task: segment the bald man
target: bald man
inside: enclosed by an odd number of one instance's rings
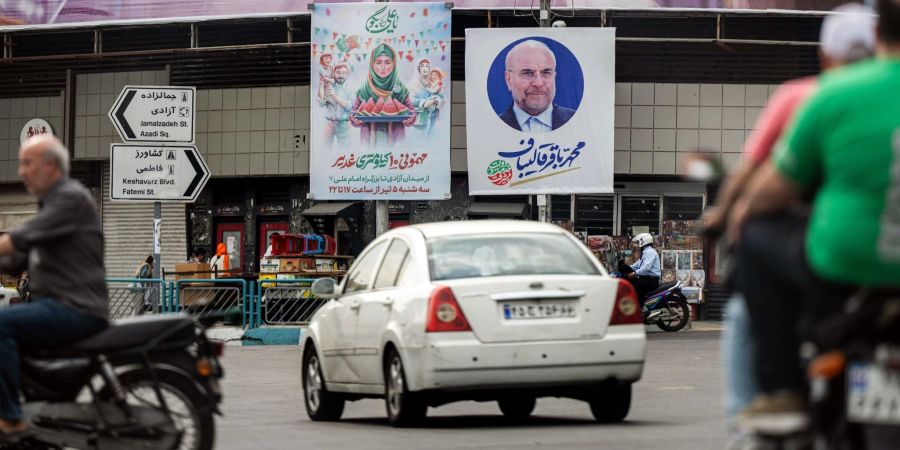
[[[513,47],[507,54],[506,61],[505,81],[514,101],[507,110],[499,116],[507,124],[517,130],[532,133],[545,133],[562,127],[575,114],[574,110],[553,104],[555,95],[556,59],[551,49],[538,40],[526,40]]]
[[[19,399],[20,378],[18,346],[43,349],[67,347],[106,328],[108,313],[108,297],[103,259],[103,240],[101,220],[95,203],[89,191],[79,182],[69,178],[69,152],[59,140],[51,136],[39,136],[25,142],[19,152],[19,174],[28,192],[40,200],[40,210],[34,217],[17,228],[0,237],[0,272],[19,273],[27,268],[30,277],[32,302],[0,309],[0,434],[8,436],[26,431],[27,425],[23,419]]]

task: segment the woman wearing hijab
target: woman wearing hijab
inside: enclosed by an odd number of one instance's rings
[[[227,272],[230,268],[230,261],[226,245],[223,243],[219,243],[215,255],[211,261],[211,267],[216,277],[223,273]]]
[[[438,111],[444,103],[443,96],[437,97],[434,92],[434,87],[432,83],[432,75],[436,69],[431,69],[431,62],[426,58],[421,58],[416,65],[416,72],[415,76],[410,83],[410,97],[416,108],[416,121],[414,126],[420,136],[429,137],[433,135],[435,130],[434,125],[437,120]]]
[[[385,44],[380,44],[372,51],[369,61],[370,66],[366,83],[357,92],[356,99],[351,110],[355,112],[359,110],[360,106],[371,99],[373,102],[395,100],[405,105],[410,111],[414,110],[409,91],[397,75],[397,54],[391,47]],[[416,115],[412,114],[409,118],[400,123],[378,122],[364,123],[352,114],[350,119],[351,124],[361,129],[361,142],[368,142],[377,146],[401,142],[405,139],[405,127],[412,126],[416,119]]]

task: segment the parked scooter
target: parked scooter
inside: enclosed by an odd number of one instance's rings
[[[656,325],[661,329],[668,332],[677,332],[686,326],[690,318],[690,308],[681,290],[684,283],[677,281],[673,282],[660,284],[655,290],[647,294],[640,301],[643,305],[643,318],[646,325]],[[620,260],[618,265],[619,271],[611,273],[613,277],[626,279],[631,268]]]
[[[9,436],[0,448],[148,449],[153,450],[187,449],[208,450],[214,446],[214,415],[222,398],[218,380],[224,375],[218,357],[222,355],[223,344],[210,342],[205,335],[205,327],[218,319],[204,319],[203,324],[183,315],[141,317],[114,322],[105,330],[62,351],[23,350],[22,367],[22,383],[25,400],[23,409],[30,429],[24,436]]]

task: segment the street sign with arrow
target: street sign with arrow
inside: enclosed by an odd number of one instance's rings
[[[170,201],[193,202],[204,187],[210,176],[210,172],[195,146],[174,146],[123,144],[112,144],[110,158],[111,163],[110,180],[110,199],[115,200],[140,201]]]
[[[125,86],[108,115],[124,142],[143,142],[194,143],[195,107],[195,97],[196,89],[191,87],[153,86]]]

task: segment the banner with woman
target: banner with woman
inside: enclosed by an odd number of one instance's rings
[[[450,191],[450,9],[443,3],[369,4],[316,4],[313,10],[311,37],[311,153],[310,168],[312,197],[318,200],[334,199],[351,200],[421,200],[446,198]]]

